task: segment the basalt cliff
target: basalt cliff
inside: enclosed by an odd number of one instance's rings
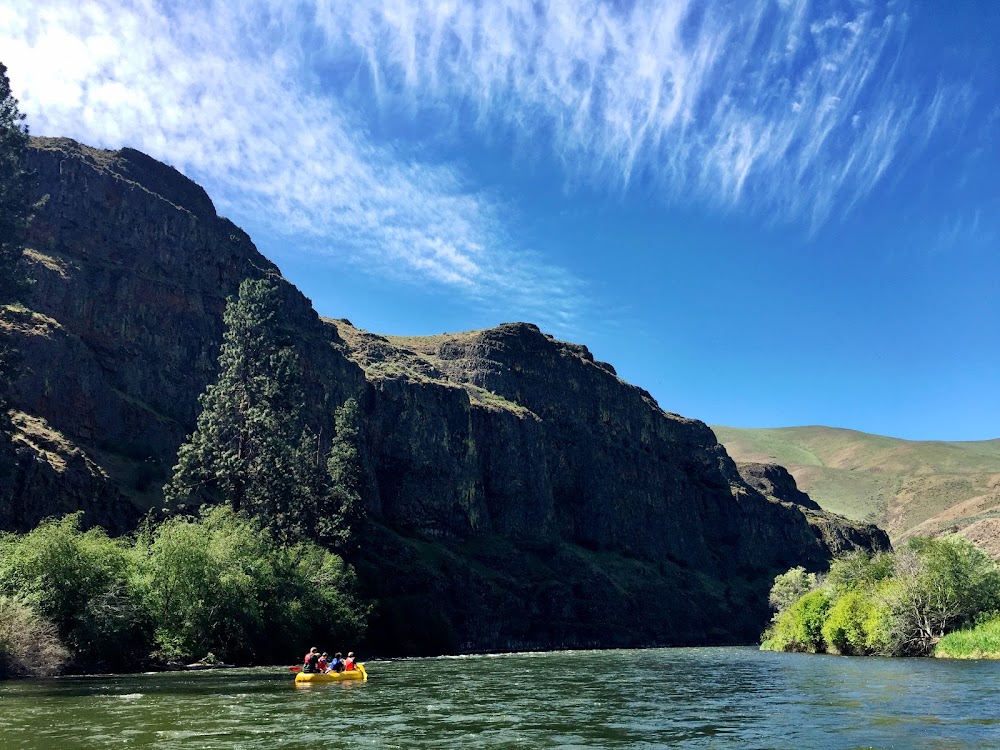
[[[310,421],[330,436],[335,408],[352,395],[361,404],[365,526],[354,564],[365,592],[375,603],[369,638],[382,653],[422,653],[531,648],[751,642],[767,620],[766,591],[774,574],[794,565],[820,569],[835,550],[887,547],[882,531],[822,512],[778,468],[736,466],[705,424],[664,411],[648,393],[623,381],[583,346],[558,341],[528,323],[512,323],[481,331],[408,338],[372,334],[341,320],[323,319],[239,228],[218,215],[206,192],[177,171],[134,150],[101,151],[64,139],[35,139],[29,157],[45,201],[35,218],[24,260],[36,282],[28,305],[3,309],[0,328],[22,350],[27,370],[17,385],[12,431],[0,440],[0,529],[26,530],[47,516],[83,509],[86,522],[126,533],[147,509],[162,505],[161,489],[181,442],[194,427],[200,392],[215,377],[225,301],[245,278],[271,277],[280,286],[288,318],[298,332]]]

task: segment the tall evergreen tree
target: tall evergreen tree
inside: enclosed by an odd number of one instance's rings
[[[226,328],[219,358],[219,376],[200,397],[202,409],[194,432],[180,449],[172,480],[164,487],[167,502],[174,505],[198,505],[208,502],[229,502],[233,508],[256,515],[286,539],[299,536],[313,526],[312,518],[326,486],[303,466],[314,460],[309,454],[315,439],[304,424],[302,375],[294,345],[293,333],[284,323],[279,288],[267,280],[247,280],[241,284],[237,300],[230,298],[224,316]]]
[[[19,262],[22,255],[31,210],[30,199],[30,174],[26,166],[28,139],[28,129],[24,122],[25,116],[18,110],[18,100],[12,96],[6,66],[0,63],[0,307],[22,300],[28,288],[28,282],[23,268]],[[8,341],[0,338],[0,420],[6,415],[12,383],[17,374],[18,357]]]
[[[330,512],[322,521],[325,532],[336,545],[342,548],[350,547],[352,540],[352,530],[356,528],[362,516],[360,455],[359,450],[360,429],[359,408],[355,398],[350,398],[335,411],[335,432],[327,465],[330,481],[330,500],[327,504]]]

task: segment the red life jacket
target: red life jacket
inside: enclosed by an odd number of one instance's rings
[[[344,661],[345,670],[355,670],[355,659],[349,658]]]

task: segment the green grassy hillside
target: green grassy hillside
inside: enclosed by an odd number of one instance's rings
[[[748,429],[713,426],[713,430],[735,460],[773,462],[786,466],[802,489],[824,508],[857,520],[872,521],[887,529],[894,543],[915,534],[935,534],[957,530],[1000,554],[1000,440],[967,442],[909,441],[842,429],[817,426],[767,429]]]

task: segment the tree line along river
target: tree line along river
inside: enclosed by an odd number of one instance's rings
[[[595,748],[947,748],[1000,748],[1000,662],[858,658],[765,653],[749,648],[694,648],[536,653],[367,662],[370,682],[296,686],[288,669],[274,668],[64,678],[0,683],[0,746],[5,750],[135,747],[178,748]]]

